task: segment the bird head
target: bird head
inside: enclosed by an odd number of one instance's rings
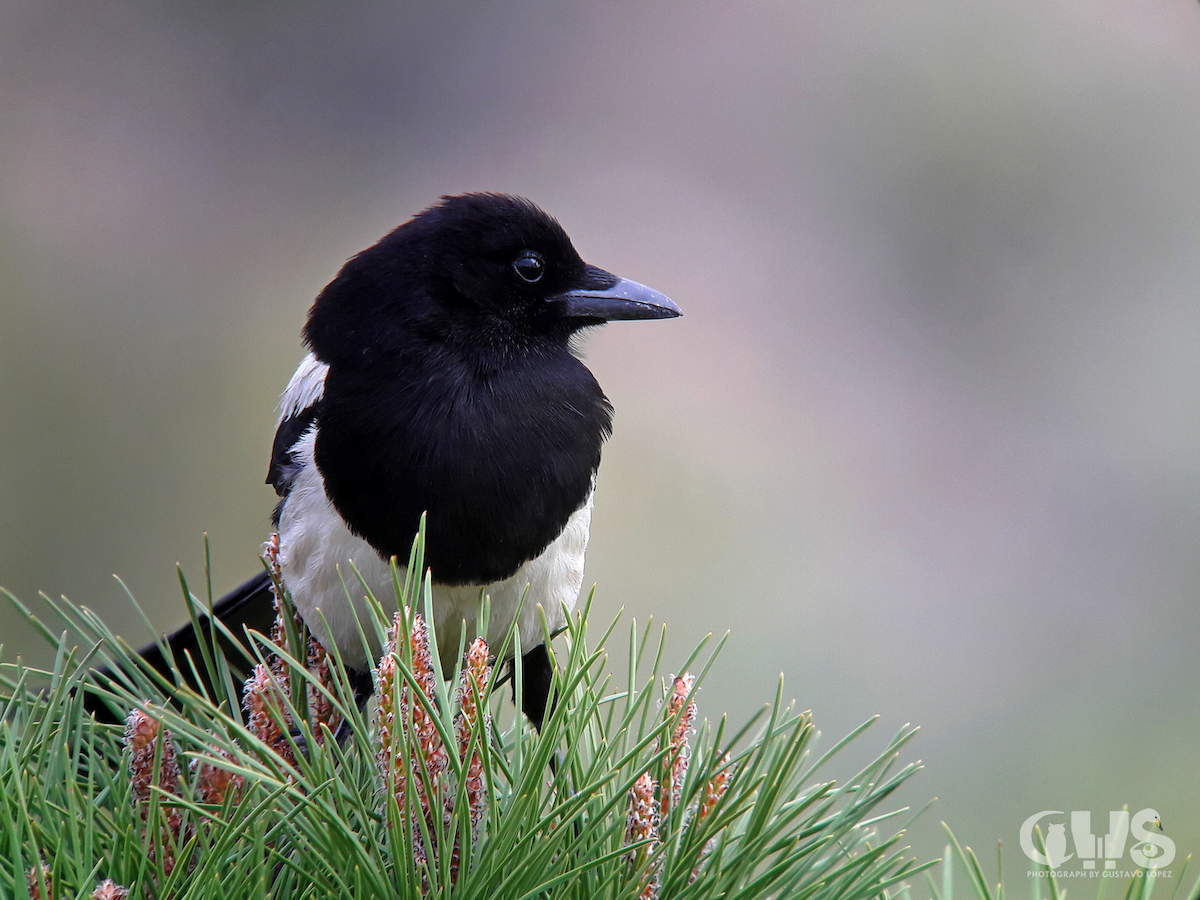
[[[498,346],[509,354],[527,346],[566,346],[572,334],[582,328],[612,320],[669,318],[681,315],[678,306],[657,291],[584,262],[559,223],[529,200],[501,194],[480,193],[445,197],[351,259],[314,302],[304,335],[322,361],[352,363],[400,350],[414,339],[460,346],[476,353]]]

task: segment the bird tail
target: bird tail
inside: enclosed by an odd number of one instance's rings
[[[213,632],[235,679],[245,680],[257,661],[248,651],[249,641],[236,643],[211,626],[206,612],[158,642],[143,647],[137,652],[144,663],[170,681],[180,676],[189,687],[213,696],[213,674],[205,660],[212,658],[212,638]],[[248,628],[269,635],[276,616],[271,580],[264,570],[214,602],[212,613],[232,635],[242,638]],[[550,699],[554,668],[544,643],[522,655],[522,710],[539,732],[555,704]],[[89,691],[85,693],[84,705],[99,721],[112,724],[122,721],[127,711],[103,696]],[[370,672],[348,670],[360,709],[373,690]],[[120,677],[112,665],[97,670],[93,679],[102,684]],[[515,666],[510,659],[507,679],[514,674]]]
[[[164,641],[151,644],[139,650],[138,654],[146,664],[169,680],[180,674],[189,687],[211,693],[213,686],[205,657],[211,658],[213,629],[209,625],[209,617],[206,613],[166,637]],[[264,570],[224,596],[214,604],[212,613],[234,636],[243,636],[246,628],[268,634],[275,619],[274,599],[268,574]],[[217,632],[217,642],[229,664],[234,677],[243,679],[248,676],[256,660],[247,654],[247,648]],[[88,692],[84,699],[85,708],[101,721],[112,723],[119,721],[124,712],[113,707],[102,696]],[[111,679],[117,677],[112,666],[97,670],[98,675]],[[194,665],[184,662],[188,654]]]

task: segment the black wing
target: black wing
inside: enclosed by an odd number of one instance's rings
[[[277,429],[273,443],[271,459],[266,483],[272,485],[279,497],[286,498],[301,468],[292,455],[297,442],[315,423],[320,404],[318,400],[311,405],[294,413],[281,421]]]

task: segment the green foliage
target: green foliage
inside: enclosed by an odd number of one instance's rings
[[[374,712],[358,710],[346,673],[337,659],[326,684],[294,658],[281,653],[290,692],[283,692],[276,723],[284,727],[285,750],[248,730],[234,671],[222,652],[178,661],[169,681],[139,664],[135,653],[86,608],[46,600],[66,630],[57,635],[24,610],[58,650],[52,672],[5,664],[0,731],[0,897],[27,897],[28,874],[40,858],[53,897],[88,897],[102,878],[131,888],[131,897],[219,898],[302,897],[615,898],[801,897],[821,900],[889,897],[923,867],[904,855],[899,835],[880,837],[878,827],[900,812],[880,806],[918,767],[897,765],[898,754],[915,729],[903,729],[873,763],[840,784],[824,776],[831,758],[866,725],[817,759],[811,718],[783,700],[782,685],[761,713],[736,731],[723,719],[697,724],[678,802],[672,803],[651,839],[627,843],[631,790],[644,772],[665,785],[680,751],[672,740],[683,715],[668,702],[678,682],[664,675],[664,631],[629,627],[630,664],[618,687],[602,647],[618,627],[615,621],[596,639],[589,633],[586,603],[557,645],[556,705],[540,736],[512,708],[497,665],[479,699],[492,718],[468,723],[465,753],[450,752],[445,786],[419,779],[447,812],[425,821],[410,790],[402,803],[384,790]],[[83,709],[84,691],[104,697],[121,710],[140,709],[158,724],[152,771],[175,749],[183,771],[177,788],[156,776],[146,802],[137,804],[121,727],[97,724]],[[431,697],[420,692],[410,652],[395,652],[396,680],[431,718],[446,747],[457,747],[455,728],[463,729],[458,671],[439,678]],[[419,537],[407,569],[396,569],[396,599],[402,609],[432,611]],[[206,763],[245,779],[219,803],[203,802],[190,766]],[[466,766],[475,752],[481,757],[488,804],[476,829],[467,820]],[[340,746],[326,725],[313,725],[306,705],[323,696],[350,725],[348,739]],[[381,647],[390,620],[374,597],[364,640]],[[698,686],[712,663],[705,642],[673,671],[698,669]],[[88,682],[87,669],[105,662],[122,672],[102,686]],[[245,651],[265,663],[278,648],[256,633]],[[180,668],[208,673],[208,691],[188,688]],[[421,749],[410,740],[397,751],[409,771]],[[714,801],[709,787],[721,772],[730,773],[727,790]],[[204,624],[183,585],[196,628]],[[711,813],[698,814],[708,795]]]
[[[970,847],[963,847],[948,827],[944,825],[950,840],[940,865],[940,886],[932,871],[926,874],[927,886],[932,900],[955,900],[954,862],[965,871],[967,885],[965,894],[970,900],[1004,900],[1008,895],[1002,880],[1003,866],[1002,846],[998,845],[996,860],[998,879],[994,884],[989,881],[977,856]],[[1060,884],[1053,868],[1047,865],[1035,866],[1028,896],[1035,900],[1065,900],[1067,892]],[[1159,879],[1147,876],[1129,879],[1120,900],[1150,900]],[[1163,900],[1177,900],[1187,872],[1189,857],[1176,878],[1169,882],[1170,891]],[[1095,896],[1099,900],[1103,900],[1109,887],[1115,883],[1115,879],[1099,878]],[[1044,855],[1047,851],[1040,828],[1034,827],[1034,848]],[[1188,900],[1200,900],[1200,880],[1196,880],[1186,896]],[[903,900],[908,900],[913,895],[907,886],[900,893]]]

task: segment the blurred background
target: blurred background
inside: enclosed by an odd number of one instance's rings
[[[681,660],[706,632],[732,635],[699,700],[702,714],[745,719],[786,673],[785,692],[814,713],[825,747],[874,713],[881,717],[835,774],[871,757],[905,721],[923,726],[906,757],[926,763],[900,799],[916,807],[940,797],[908,834],[922,859],[941,853],[943,820],[988,859],[1003,839],[1010,892],[1029,893],[1017,829],[1039,810],[1091,810],[1100,829],[1110,809],[1155,807],[1182,857],[1200,848],[1200,604],[1200,5],[1182,0],[632,3],[220,4],[4,0],[0,27],[0,583],[28,602],[41,590],[92,607],[134,642],[148,636],[111,575],[119,574],[162,630],[182,621],[175,562],[202,585],[204,531],[210,533],[218,592],[253,574],[275,496],[264,484],[278,396],[303,352],[298,335],[311,300],[345,259],[444,193],[484,189],[526,194],[561,220],[586,260],[659,288],[686,311],[678,322],[612,325],[589,336],[585,356],[618,411],[597,494],[587,582],[598,582],[596,621],[625,614],[669,623],[669,659]],[[4,607],[0,620],[5,659],[47,660],[41,641]]]

